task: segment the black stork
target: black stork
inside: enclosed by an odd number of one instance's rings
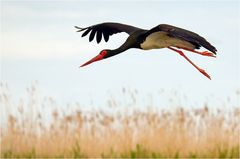
[[[211,79],[211,77],[202,69],[193,63],[180,49],[186,50],[195,53],[205,56],[216,57],[216,48],[212,45],[204,38],[197,34],[193,32],[177,27],[166,24],[161,24],[149,30],[147,30],[128,25],[119,23],[106,22],[108,23],[103,23],[95,25],[90,26],[85,28],[82,28],[75,26],[79,30],[76,32],[83,32],[82,37],[83,37],[90,33],[89,42],[93,40],[96,34],[96,39],[97,43],[100,43],[103,35],[105,42],[109,41],[109,36],[117,33],[124,32],[128,33],[130,35],[125,42],[118,48],[113,50],[107,49],[102,50],[98,55],[79,67],[82,67],[97,61],[108,58],[123,52],[131,48],[136,48],[145,50],[163,48],[167,48],[172,50],[178,53],[194,66],[195,68],[208,78]],[[196,50],[201,48],[199,47],[203,47],[210,51],[205,51],[201,52]]]

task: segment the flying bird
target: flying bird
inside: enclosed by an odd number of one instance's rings
[[[127,39],[121,46],[114,50],[106,49],[102,50],[98,55],[79,67],[82,67],[97,61],[111,57],[123,52],[131,48],[135,48],[145,50],[167,48],[178,53],[183,57],[200,72],[205,76],[210,79],[212,79],[206,71],[199,67],[195,64],[184,54],[182,50],[184,50],[199,54],[204,56],[215,57],[217,51],[215,47],[209,43],[206,39],[199,35],[191,31],[186,30],[181,28],[166,24],[161,24],[149,30],[143,29],[129,25],[118,23],[108,22],[104,23],[98,24],[83,28],[76,26],[74,27],[78,29],[77,32],[83,32],[82,37],[83,37],[89,34],[89,43],[96,37],[97,44],[101,42],[103,37],[107,43],[111,35],[123,32],[129,34]],[[199,47],[203,47],[209,51],[196,51],[201,48]]]

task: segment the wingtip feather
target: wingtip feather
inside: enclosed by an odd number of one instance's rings
[[[82,28],[77,26],[73,26],[77,29],[80,29],[75,32],[80,32],[87,29],[88,28]]]
[[[77,26],[73,26],[77,29],[84,29],[82,28]]]

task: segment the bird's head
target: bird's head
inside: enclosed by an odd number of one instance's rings
[[[107,58],[111,56],[110,51],[112,50],[105,50],[107,49],[103,50],[96,56],[87,62],[80,66],[81,67],[83,67],[94,62],[99,61],[103,59]]]

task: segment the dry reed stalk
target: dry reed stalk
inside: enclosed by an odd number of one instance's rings
[[[48,101],[40,101],[35,94],[36,88],[34,87],[28,90],[30,98],[27,103],[21,100],[17,107],[18,111],[13,115],[11,113],[13,109],[11,99],[6,93],[0,94],[0,100],[6,109],[7,122],[1,133],[1,157],[15,157],[20,156],[25,157],[29,156],[36,157],[94,157],[109,156],[116,157],[136,155],[138,153],[143,157],[147,155],[160,154],[166,157],[186,157],[190,156],[207,157],[231,156],[238,157],[239,152],[240,108],[236,107],[225,112],[225,109],[219,109],[218,111],[210,110],[208,106],[204,105],[202,109],[187,110],[183,108],[178,108],[172,111],[151,109],[147,109],[147,111],[139,111],[136,106],[128,109],[117,109],[116,101],[112,101],[111,108],[116,113],[108,113],[103,110],[88,113],[78,110],[73,113],[67,114],[54,108],[52,111],[50,123],[46,123],[45,114],[37,106],[47,104],[56,104],[51,97]],[[134,93],[124,89],[123,93],[131,95],[133,105],[136,101]],[[28,113],[28,107],[33,107]]]

